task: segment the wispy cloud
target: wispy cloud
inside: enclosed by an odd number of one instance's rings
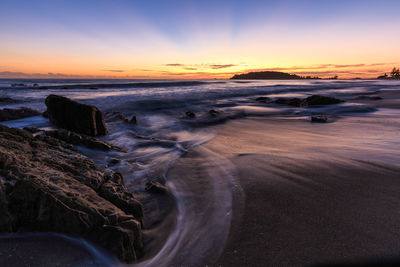
[[[163,66],[176,67],[181,67],[186,66],[184,64],[176,63],[168,63],[170,64],[166,64]]]
[[[208,66],[213,69],[222,69],[236,66],[238,65],[232,64],[209,64]]]
[[[104,70],[102,71],[112,72],[121,73],[126,71],[123,70],[115,69],[112,69],[108,70]]]
[[[172,63],[167,63],[169,64],[165,64],[162,66],[173,67],[180,67],[183,69],[188,70],[207,69],[223,69],[238,66],[244,66],[246,65],[228,64],[190,64]]]

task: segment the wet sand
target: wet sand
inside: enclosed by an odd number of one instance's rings
[[[302,266],[331,263],[356,262],[374,260],[396,260],[400,255],[400,218],[398,210],[400,203],[400,165],[400,153],[399,149],[400,131],[400,120],[381,120],[365,117],[341,118],[333,123],[317,124],[298,119],[278,118],[248,119],[235,121],[216,127],[217,137],[204,146],[231,161],[237,169],[237,175],[245,196],[241,209],[235,211],[227,245],[216,264],[223,266]]]

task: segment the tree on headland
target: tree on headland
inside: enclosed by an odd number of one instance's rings
[[[391,73],[391,78],[394,79],[400,79],[400,70],[398,67],[397,69],[394,67]]]
[[[399,80],[400,78],[400,69],[395,67],[394,67],[390,73],[390,75],[385,74],[376,78],[380,79],[394,79]]]

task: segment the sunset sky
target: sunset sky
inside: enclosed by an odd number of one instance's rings
[[[60,0],[0,0],[0,78],[13,77],[64,78],[228,78],[234,74],[257,70],[278,70],[291,73],[324,77],[338,75],[342,78],[361,77],[375,77],[400,65],[400,0],[328,1],[264,1],[170,0],[166,1],[134,0],[118,1]]]

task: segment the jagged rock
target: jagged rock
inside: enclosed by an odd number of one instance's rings
[[[328,121],[328,117],[325,115],[315,115],[311,116],[311,122],[315,122],[324,123]]]
[[[213,109],[211,110],[208,111],[208,112],[210,116],[215,117],[220,114],[220,112]]]
[[[35,127],[25,127],[22,129],[31,133],[37,133],[41,131],[41,130]]]
[[[132,119],[127,119],[121,112],[113,111],[109,112],[106,112],[105,114],[105,118],[106,122],[112,122],[118,120],[122,121],[126,123],[137,124],[137,118],[134,114],[131,118]]]
[[[338,104],[344,102],[343,100],[338,99],[331,97],[317,95],[313,95],[309,97],[308,97],[301,102],[301,106],[303,107],[314,106],[325,105]]]
[[[109,165],[115,165],[120,163],[121,161],[121,160],[117,158],[113,158],[109,161]]]
[[[186,111],[185,113],[186,117],[191,118],[196,118],[196,114],[194,112],[190,111]]]
[[[145,191],[146,190],[147,192],[156,193],[160,193],[162,194],[167,192],[168,190],[168,188],[160,183],[155,181],[150,181],[146,183]]]
[[[95,138],[90,136],[82,135],[69,131],[62,129],[61,130],[57,130],[45,131],[45,135],[48,136],[58,139],[70,144],[88,147],[88,148],[101,150],[106,151],[113,150],[122,151],[122,149],[116,146],[114,146],[108,143]]]
[[[29,108],[23,107],[22,108],[14,109],[5,108],[0,110],[0,121],[3,121],[14,120],[29,117],[40,115],[40,112],[37,111]]]
[[[133,124],[137,124],[138,122],[137,123],[137,118],[134,114],[129,121],[129,123]]]
[[[120,174],[104,172],[97,167],[94,162],[79,153],[66,143],[48,136],[40,135],[34,137],[27,131],[10,128],[0,125],[0,182],[0,226],[1,231],[17,231],[22,228],[26,231],[34,231],[57,232],[85,238],[100,245],[109,250],[125,262],[131,262],[136,259],[136,250],[142,248],[141,231],[141,220],[143,213],[141,205],[131,193],[127,192]],[[9,183],[5,194],[2,186],[4,182]],[[6,221],[7,209],[11,219],[11,224]],[[9,206],[6,210],[3,205]]]
[[[102,113],[94,106],[83,104],[77,102],[65,97],[56,95],[49,95],[45,101],[47,108],[48,117],[52,123],[59,127],[79,133],[91,136],[99,136],[107,134],[107,130]]]

